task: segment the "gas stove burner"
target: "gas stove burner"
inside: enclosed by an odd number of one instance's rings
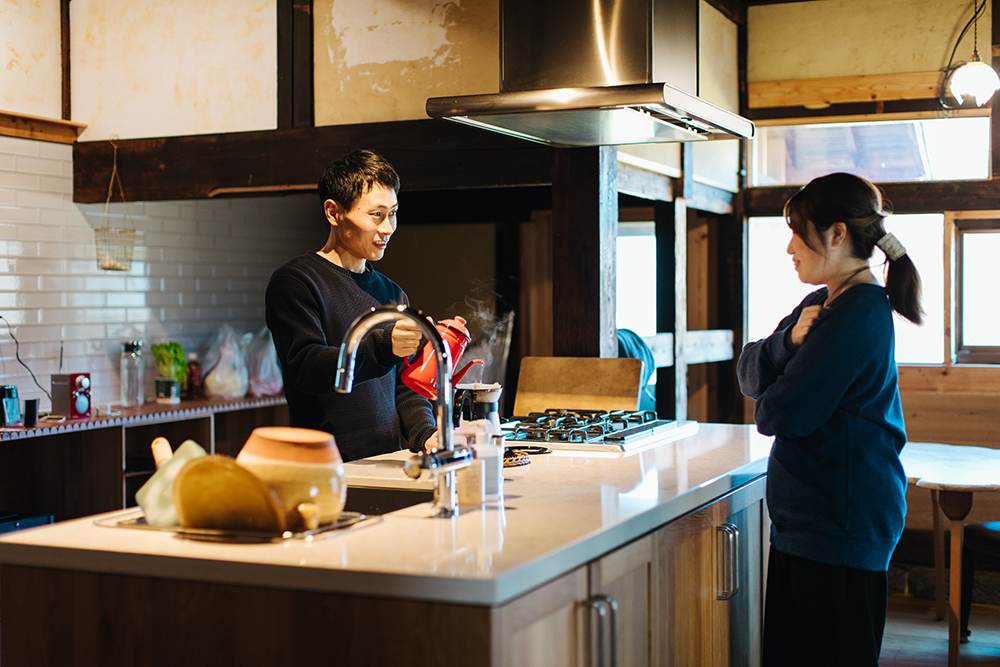
[[[529,441],[550,443],[554,446],[570,447],[580,445],[610,447],[621,450],[626,448],[625,443],[649,438],[655,430],[670,425],[677,425],[675,421],[658,420],[654,411],[619,411],[590,410],[549,409],[542,412],[533,412],[525,416],[509,418],[505,428],[508,440],[519,442]]]

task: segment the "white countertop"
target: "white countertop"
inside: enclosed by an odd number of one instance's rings
[[[772,439],[758,434],[753,426],[701,424],[695,434],[626,454],[560,451],[532,457],[530,466],[505,469],[504,503],[464,509],[455,519],[431,518],[431,504],[423,503],[342,531],[321,534],[312,539],[291,539],[269,544],[229,544],[192,541],[171,532],[100,526],[90,517],[17,532],[0,538],[0,563],[176,579],[485,605],[499,605],[711,501],[763,474]],[[408,455],[402,452],[347,464],[349,485],[431,488],[427,479],[413,481],[403,475],[399,461]]]

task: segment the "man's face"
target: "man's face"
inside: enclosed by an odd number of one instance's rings
[[[347,268],[357,271],[363,270],[365,260],[374,262],[382,258],[389,239],[396,229],[396,213],[398,206],[396,192],[380,184],[374,184],[372,189],[361,196],[348,211],[328,199],[327,203],[327,214],[337,226],[336,245],[339,253]]]

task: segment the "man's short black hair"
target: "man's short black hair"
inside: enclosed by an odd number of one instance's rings
[[[389,188],[398,193],[400,186],[400,179],[390,164],[380,155],[368,149],[358,149],[333,161],[326,169],[318,187],[322,203],[329,199],[335,201],[346,209],[350,209],[359,198],[369,191],[377,184]]]

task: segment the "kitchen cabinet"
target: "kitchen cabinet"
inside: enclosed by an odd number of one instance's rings
[[[764,482],[761,478],[666,526],[657,533],[658,568],[657,595],[668,602],[654,638],[655,664],[671,666],[699,665],[721,667],[736,665],[756,666],[760,664],[763,590],[763,573]]]
[[[620,667],[669,666],[755,667],[760,664],[762,604],[762,559],[764,515],[764,478],[745,486],[506,605],[498,611],[497,636],[501,637],[499,666],[530,664],[526,657],[532,656],[538,665],[616,665]]]
[[[0,433],[0,510],[30,515],[51,514],[59,521],[120,509],[135,505],[134,494],[156,470],[149,445],[156,436],[165,436],[175,448],[188,438],[194,440],[210,452],[235,456],[254,427],[268,425],[288,425],[287,407],[283,397],[225,400],[193,400],[171,405],[150,403],[134,408],[122,408],[118,414],[63,421],[40,420],[37,428],[8,430]]]
[[[98,525],[90,516],[0,536],[0,658],[5,665],[49,647],[32,664],[247,664],[257,658],[292,664],[324,663],[414,665],[544,665],[576,667],[610,664],[613,646],[617,665],[670,665],[757,664],[759,652],[764,473],[770,444],[744,425],[702,424],[697,432],[620,458],[570,452],[537,456],[526,469],[505,472],[505,504],[471,509],[450,520],[430,519],[431,505],[412,505],[360,525],[313,540],[290,539],[258,544],[184,540],[169,532],[108,527],[115,513]],[[355,487],[397,480],[395,487],[413,494],[412,479],[400,480],[399,463],[409,455],[400,451],[345,465]],[[123,467],[123,431],[116,447],[101,445],[106,456],[73,461],[92,470]],[[218,452],[226,418],[215,413],[209,421]],[[238,426],[249,428],[250,415],[233,409]],[[205,624],[204,609],[212,609],[213,623]],[[137,430],[136,442],[150,435]]]

